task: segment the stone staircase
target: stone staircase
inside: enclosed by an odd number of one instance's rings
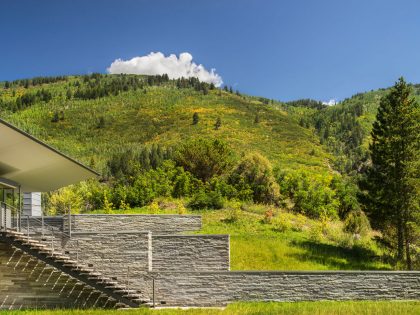
[[[111,303],[109,304],[116,308],[136,308],[142,306],[150,306],[150,300],[141,292],[132,289],[119,283],[116,279],[107,277],[96,271],[92,267],[84,265],[76,260],[72,260],[68,255],[54,248],[54,245],[50,246],[36,239],[29,235],[9,229],[0,232],[0,241],[4,242],[32,257],[41,261],[50,266],[55,268],[61,272],[85,284],[99,292],[100,296],[107,297]]]

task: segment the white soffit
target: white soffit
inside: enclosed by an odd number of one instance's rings
[[[19,183],[22,191],[29,192],[43,192],[50,191],[100,175],[98,173],[69,157],[65,155],[12,125],[0,119],[0,177],[9,180]]]

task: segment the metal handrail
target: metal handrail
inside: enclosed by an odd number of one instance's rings
[[[0,202],[1,204],[7,206],[9,208],[14,210],[18,212],[19,210],[15,207],[5,202],[1,201]]]
[[[155,277],[151,275],[147,274],[143,274],[145,275],[141,275],[145,278],[148,278],[152,280],[152,306],[153,308],[157,307],[155,305]]]
[[[54,226],[48,224],[44,222],[44,217],[43,215],[40,219],[36,217],[32,217],[28,216],[26,216],[27,224],[27,231],[28,237],[29,239],[30,227],[30,220],[36,221],[41,223],[41,233],[43,237],[44,235],[44,229],[45,227],[47,231],[50,230],[51,232],[51,248],[54,252],[54,240],[57,234],[61,235],[62,238],[65,237],[69,239],[72,238],[68,234],[62,231],[58,228]],[[76,261],[78,266],[79,264],[79,243],[77,240],[76,245],[69,243],[67,244],[72,248],[76,250]],[[36,233],[36,229],[34,232]]]

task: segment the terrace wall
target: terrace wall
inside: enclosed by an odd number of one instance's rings
[[[148,232],[164,234],[182,233],[188,231],[195,231],[200,230],[202,225],[201,220],[201,216],[191,215],[122,215],[94,214],[82,214],[78,215],[71,215],[71,232],[121,232],[125,231]],[[64,215],[63,220],[64,229],[66,233],[69,231],[69,217]]]
[[[212,306],[223,305],[235,301],[304,301],[327,300],[420,300],[420,272],[358,271],[333,271],[331,272],[182,272],[152,272],[151,274],[155,279],[155,300],[157,304],[162,303],[173,306]]]

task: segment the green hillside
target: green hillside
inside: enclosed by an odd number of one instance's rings
[[[368,154],[368,147],[370,140],[370,134],[376,115],[380,100],[390,89],[378,89],[380,90],[371,91],[364,93],[358,93],[334,106],[323,106],[318,102],[311,100],[300,100],[284,104],[282,107],[288,112],[299,120],[299,125],[310,129],[314,129],[319,137],[321,142],[334,157],[334,168],[342,173],[348,174],[354,177],[363,172],[363,168],[369,159]],[[420,102],[420,85],[411,85],[412,91],[412,95]]]
[[[274,104],[266,104],[254,98],[239,95],[216,89],[204,93],[191,88],[177,88],[173,82],[149,86],[145,78],[136,76],[136,80],[145,81],[142,88],[121,91],[118,95],[86,100],[82,100],[75,97],[67,98],[68,90],[73,96],[78,89],[89,86],[94,79],[87,80],[80,77],[69,77],[64,81],[26,87],[17,85],[1,91],[0,97],[4,103],[15,101],[20,96],[27,94],[35,94],[43,89],[52,93],[51,100],[45,101],[35,101],[33,105],[21,110],[9,111],[2,111],[2,117],[59,149],[88,164],[93,156],[100,171],[105,162],[112,153],[123,148],[134,148],[142,144],[160,143],[166,146],[175,146],[180,142],[190,138],[203,137],[217,138],[227,141],[239,156],[242,152],[257,151],[269,158],[273,163],[285,168],[306,168],[319,172],[327,172],[329,168],[329,156],[311,131],[299,126],[295,118]],[[192,117],[194,112],[198,113],[200,121],[197,125],[192,125]],[[215,130],[214,125],[219,116],[223,122],[220,130]],[[117,75],[100,76],[102,81],[112,81]],[[63,120],[52,122],[55,113],[65,116]],[[105,125],[101,128],[97,128],[101,118]],[[256,114],[259,118],[259,123],[255,123]]]

